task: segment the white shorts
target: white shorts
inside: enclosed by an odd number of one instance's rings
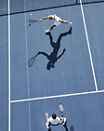
[[[55,16],[54,24],[57,26],[58,26],[62,23],[58,21],[62,19],[61,18],[57,16]]]
[[[55,20],[54,24],[57,26],[58,26],[62,23],[60,22],[56,20]]]

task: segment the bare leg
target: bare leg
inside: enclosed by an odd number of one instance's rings
[[[56,26],[54,23],[49,30],[49,31],[53,30],[54,26],[55,28]]]

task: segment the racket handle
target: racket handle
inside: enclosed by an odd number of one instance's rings
[[[61,116],[64,117],[63,113],[61,111]]]

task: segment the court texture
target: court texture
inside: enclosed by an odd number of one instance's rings
[[[67,119],[67,123],[69,131],[104,131],[104,1],[102,0],[0,0],[0,131],[47,131],[46,124],[46,120],[45,113],[48,113],[50,117],[52,113],[56,113],[58,116],[62,116],[58,110],[58,104],[63,102],[64,106],[64,115]],[[48,20],[40,22],[36,22],[29,25],[29,19],[33,19],[37,20],[53,14],[55,14],[62,19],[71,21],[73,24],[62,24],[56,27],[52,30],[50,34],[45,34],[45,30],[50,28],[53,22]],[[30,67],[28,66],[28,62],[30,58],[35,56],[38,52],[38,55],[35,60],[33,65]],[[52,131],[64,131],[64,126],[60,125],[56,127],[51,127]],[[55,63],[49,68],[51,69],[47,68],[50,61],[48,57],[47,56],[53,53],[53,57],[49,58]],[[55,49],[52,45],[52,40],[56,46],[57,45]],[[54,62],[54,57],[58,58]],[[71,31],[71,33],[67,32]]]

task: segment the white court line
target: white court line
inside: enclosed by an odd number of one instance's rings
[[[77,93],[69,94],[59,95],[53,96],[41,97],[33,98],[25,99],[15,100],[11,100],[11,103],[15,103],[26,102],[32,101],[43,100],[47,99],[60,98],[65,97],[74,96],[85,95],[89,94],[102,93],[103,92],[104,94],[104,90],[100,90],[98,91],[93,91],[87,92]]]
[[[25,19],[25,34],[26,40],[25,38],[26,42],[26,64],[27,76],[27,80],[28,94],[28,98],[30,95],[29,82],[29,70],[27,65],[28,59],[28,46],[27,33],[27,21],[26,23],[27,20],[26,13],[24,13]],[[24,10],[26,10],[25,4],[25,0],[24,1]]]
[[[28,99],[30,97],[30,93],[29,84],[29,70],[27,65],[28,59],[28,46],[27,33],[27,21],[26,23],[27,20],[26,13],[24,13],[25,19],[25,30],[26,44],[26,63],[27,77],[27,81],[28,95]],[[28,103],[29,107],[29,131],[31,131],[31,112],[30,109],[31,111],[30,107],[30,103]],[[26,4],[25,0],[24,1],[24,10],[26,10],[26,9],[25,2]]]
[[[8,131],[11,131],[11,102],[10,104],[11,96],[11,89],[10,91],[11,83],[11,79],[10,74],[11,76],[10,72],[11,68],[10,70],[10,0],[8,0]]]
[[[90,59],[92,71],[95,85],[96,91],[98,91],[98,87],[96,78],[95,73],[93,62],[92,57],[90,46],[88,35],[87,27],[86,24],[84,12],[82,4],[82,0],[80,0],[81,11],[82,13],[83,20],[85,33],[87,42],[88,48]]]

